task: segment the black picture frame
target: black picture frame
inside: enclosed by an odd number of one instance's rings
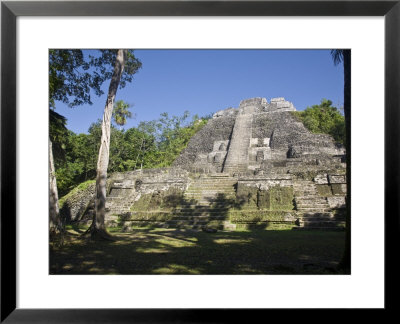
[[[237,310],[217,309],[211,310],[167,309],[78,309],[16,309],[16,194],[17,190],[16,179],[16,54],[16,17],[21,16],[215,16],[385,16],[385,22],[385,310],[393,310],[397,305],[394,295],[399,281],[396,267],[392,266],[399,253],[392,250],[398,245],[400,197],[399,192],[399,165],[400,147],[399,143],[400,113],[400,0],[385,1],[262,1],[122,1],[2,1],[1,6],[1,322],[10,323],[84,323],[173,322],[177,323],[218,322],[234,322],[238,320],[238,313],[255,319],[258,315],[263,318],[265,310]]]

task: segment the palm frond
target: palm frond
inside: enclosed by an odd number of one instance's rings
[[[345,50],[341,50],[337,49],[335,50],[331,50],[331,55],[333,59],[335,65],[337,65],[343,61],[343,51]]]

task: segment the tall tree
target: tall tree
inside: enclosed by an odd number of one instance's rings
[[[86,51],[78,50],[50,49],[49,52],[49,109],[55,109],[57,101],[63,102],[72,107],[84,104],[92,104],[91,95],[93,93],[97,96],[104,94],[101,87],[104,82],[111,79],[114,72],[114,64],[117,50],[90,50]],[[125,72],[120,78],[118,83],[120,88],[124,88],[127,83],[132,81],[133,75],[141,67],[141,63],[134,55],[132,50],[126,50]],[[51,204],[50,209],[56,210],[57,196],[53,196],[56,198],[50,201]],[[54,165],[49,153],[49,166],[54,169]]]
[[[66,118],[50,110],[49,119],[49,195],[50,193],[49,202],[49,228],[51,237],[55,237],[55,235],[63,233],[63,228],[59,213],[58,194],[54,163],[53,150],[56,157],[60,160],[64,158],[64,150],[68,132],[66,125]],[[56,143],[54,148],[52,143]]]
[[[49,179],[50,183],[49,194],[49,221],[50,221],[49,225],[50,233],[51,235],[58,234],[63,232],[63,228],[61,220],[59,215],[58,194],[55,173],[53,155],[52,143],[49,138]]]
[[[346,211],[346,235],[345,250],[341,261],[339,267],[347,273],[350,273],[351,267],[351,134],[350,128],[351,124],[351,50],[345,49],[340,50],[332,50],[331,53],[335,66],[336,65],[343,61],[344,77],[344,106],[345,124],[346,140],[345,144],[346,150],[346,176],[347,188]]]
[[[105,238],[110,237],[105,226],[105,214],[106,192],[107,171],[109,160],[110,138],[110,131],[112,114],[114,105],[114,101],[117,91],[125,66],[125,59],[127,55],[127,51],[125,50],[119,49],[115,60],[114,69],[110,84],[107,98],[104,110],[102,125],[102,132],[101,143],[99,152],[97,165],[96,186],[95,213],[91,229],[91,233],[92,237],[100,237]]]

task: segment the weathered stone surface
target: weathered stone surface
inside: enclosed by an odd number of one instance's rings
[[[301,154],[300,153],[298,149],[297,149],[292,145],[290,145],[287,153],[287,158],[299,158]]]
[[[213,115],[213,118],[225,117],[228,116],[235,116],[238,112],[238,110],[234,108],[228,108],[224,110],[221,110],[217,112]]]
[[[330,184],[339,184],[346,183],[345,178],[345,176],[343,175],[329,175],[328,178]]]
[[[111,180],[110,191],[106,201],[106,205],[107,215],[119,215],[130,212],[133,210],[142,210],[166,208],[173,208],[174,204],[178,203],[183,193],[187,188],[189,183],[187,170],[162,168],[158,169],[149,169],[139,170],[131,172],[119,173],[114,174]]]
[[[331,208],[344,208],[346,203],[345,198],[344,196],[336,197],[338,196],[333,196],[331,197],[327,197],[327,199],[328,203]]]
[[[286,158],[300,158],[322,165],[331,160],[333,155],[339,156],[343,154],[343,147],[335,145],[331,137],[327,135],[310,133],[298,119],[293,116],[290,111],[295,110],[294,106],[283,98],[273,98],[269,104],[265,98],[251,98],[242,101],[238,108],[230,108],[217,112],[205,127],[191,139],[187,147],[178,159],[174,162],[174,166],[184,168],[191,171],[198,168],[204,172],[221,172],[242,173],[247,171],[261,169],[263,160],[271,160],[282,164]],[[227,151],[226,157],[220,158],[214,158],[216,151]],[[257,157],[258,150],[254,150],[255,146],[261,148],[265,158]]]
[[[173,163],[174,167],[182,168],[192,172],[196,172],[200,170],[215,172],[221,172],[222,164],[217,166],[213,165],[213,156],[210,162],[208,160],[208,155],[214,151],[214,143],[226,143],[227,147],[232,132],[235,121],[235,116],[229,115],[230,114],[211,119],[189,142],[187,147]]]
[[[331,187],[332,187],[332,191],[334,195],[345,195],[347,190],[346,185],[344,184],[332,184]]]
[[[294,196],[293,195],[293,189],[290,187],[284,187],[276,186],[264,191],[259,189],[257,199],[257,205],[259,209],[278,210],[290,210],[294,209],[293,200]]]
[[[332,195],[332,191],[331,186],[330,186],[327,184],[318,184],[320,185],[316,185],[317,191],[320,196],[326,196],[324,197],[330,196]]]
[[[314,182],[317,184],[327,184],[329,183],[328,179],[328,175],[326,174],[319,174],[314,178]]]

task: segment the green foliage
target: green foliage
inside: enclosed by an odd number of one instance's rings
[[[100,89],[104,82],[110,80],[113,72],[113,68],[116,57],[117,50],[101,50],[85,51],[79,50],[49,49],[49,104],[51,108],[55,108],[55,102],[60,101],[65,103],[72,107],[84,104],[92,104],[91,96],[92,91],[97,97],[105,93]],[[131,82],[134,74],[141,68],[141,63],[134,55],[133,50],[128,50],[125,64],[125,68],[120,83],[120,88],[124,88],[127,82]]]
[[[126,124],[126,119],[132,117],[132,113],[128,110],[131,107],[130,104],[126,103],[122,100],[119,100],[114,103],[113,116],[113,118],[116,124],[120,126],[122,126]]]
[[[57,184],[59,194],[61,197],[79,183],[95,177],[98,149],[100,138],[92,134],[87,135],[85,134],[75,134],[70,131],[66,139],[65,159],[55,161]]]
[[[52,147],[54,159],[56,161],[65,159],[65,150],[68,136],[69,132],[66,126],[68,120],[63,116],[57,113],[52,110],[49,110],[49,137],[52,143]]]
[[[335,140],[337,142],[343,144],[345,143],[345,124],[344,117],[337,108],[332,106],[332,101],[326,99],[322,99],[320,105],[313,105],[312,107],[308,107],[303,111],[297,111],[292,113],[304,123],[304,124],[311,132],[316,133],[323,133],[331,135]]]
[[[95,176],[98,151],[101,137],[101,129],[97,122],[89,131],[89,135],[81,134],[77,135],[67,130],[65,117],[54,112],[56,101],[65,103],[72,107],[84,104],[92,104],[91,96],[94,92],[97,97],[105,93],[100,89],[104,82],[110,80],[112,76],[117,50],[79,50],[49,49],[49,96],[50,118],[50,139],[53,144],[53,150],[59,196],[62,196],[79,183]],[[126,50],[125,66],[119,87],[124,88],[128,82],[132,81],[133,76],[141,67],[141,63],[134,55],[132,50]],[[129,114],[123,106],[116,120],[117,124],[125,123]],[[121,141],[117,138],[112,140],[111,146],[116,145]],[[119,162],[114,160],[114,165]]]
[[[207,123],[207,119],[200,119],[194,115],[192,121],[188,121],[190,115],[186,112],[180,117],[175,116],[169,117],[166,112],[157,120],[142,122],[136,127],[126,130],[119,130],[111,124],[109,172],[122,172],[135,170],[141,168],[169,167],[187,145],[191,137]],[[57,184],[60,197],[64,195],[82,181],[95,178],[96,174],[97,158],[99,150],[101,135],[101,119],[89,126],[88,134],[76,134],[70,131],[63,133],[64,151],[64,158],[55,160]]]
[[[158,136],[159,140],[154,161],[156,163],[151,167],[169,167],[187,145],[191,137],[203,127],[207,122],[207,120],[199,119],[198,116],[194,116],[193,120],[189,125],[187,121],[190,112],[185,111],[182,117],[173,116],[169,118],[168,113],[163,113],[158,121],[157,126]]]

